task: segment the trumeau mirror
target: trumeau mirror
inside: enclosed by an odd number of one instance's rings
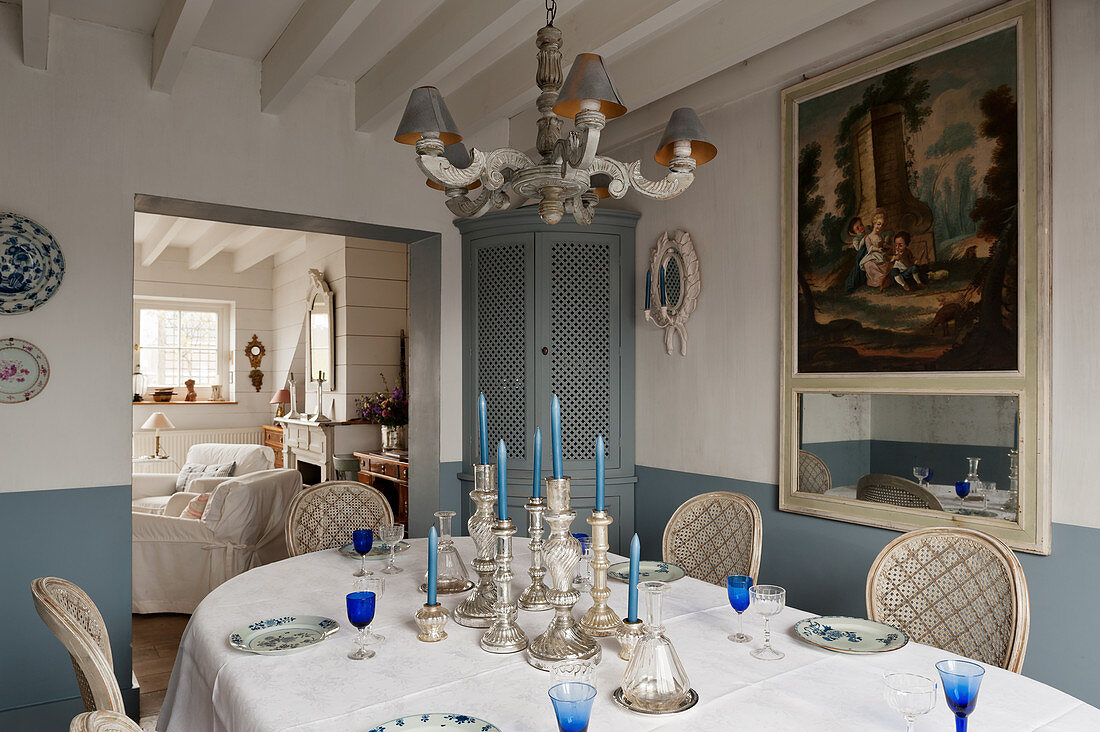
[[[783,93],[782,329],[780,510],[904,531],[927,526],[962,526],[984,531],[1023,551],[1050,554],[1050,291],[1047,7],[1044,2],[1025,0],[1008,4],[786,89]]]
[[[331,391],[335,390],[334,335],[334,317],[332,292],[320,271],[315,269],[309,269],[310,288],[307,297],[308,325],[307,329],[308,343],[307,353],[308,363],[308,377],[311,382],[323,377],[325,390]]]

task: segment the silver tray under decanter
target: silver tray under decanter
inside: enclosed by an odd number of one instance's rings
[[[453,589],[445,589],[442,587],[437,587],[437,595],[453,595],[467,592],[475,587],[475,583],[471,581],[467,580],[464,585],[458,587]],[[422,593],[427,593],[427,587],[426,583],[421,583],[418,590]]]
[[[625,698],[622,687],[621,686],[616,688],[612,695],[612,700],[621,707],[635,713],[647,715],[663,715],[679,713],[687,710],[693,707],[697,704],[699,697],[697,693],[693,688],[689,690],[688,696],[680,706],[672,710],[656,711],[643,709],[632,704]]]

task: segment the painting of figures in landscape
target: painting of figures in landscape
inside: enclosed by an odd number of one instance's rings
[[[1013,25],[925,55],[880,73],[796,102],[796,220],[791,228],[797,249],[797,372],[802,373],[965,371],[1017,370],[1018,302],[1017,30]]]

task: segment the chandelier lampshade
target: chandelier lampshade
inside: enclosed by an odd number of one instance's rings
[[[445,146],[444,151],[444,156],[450,163],[454,167],[461,170],[468,168],[472,163],[472,159],[470,154],[464,143],[460,142],[456,142]],[[426,181],[427,186],[436,190],[445,190],[445,187],[428,178]],[[471,184],[464,187],[467,191],[475,189],[481,186],[480,180],[476,180]]]
[[[602,200],[610,197],[611,195],[608,189],[611,179],[609,175],[601,173],[596,173],[590,177],[590,182],[593,192]]]
[[[553,106],[553,112],[559,116],[572,119],[586,107],[600,111],[608,120],[626,114],[627,109],[622,103],[606,70],[601,56],[593,53],[580,53],[576,58],[559,92],[557,103]],[[587,101],[590,105],[581,105]]]
[[[670,117],[660,141],[654,159],[659,165],[666,166],[676,157],[692,157],[698,165],[702,165],[713,159],[717,153],[716,147],[712,144],[706,131],[696,112],[692,109],[687,107],[675,110]],[[688,154],[682,156],[675,148],[678,142],[687,142],[691,144]]]
[[[462,138],[452,117],[437,87],[425,86],[414,89],[411,94],[394,139],[399,143],[414,145],[423,137],[437,136],[445,146],[459,142]]]

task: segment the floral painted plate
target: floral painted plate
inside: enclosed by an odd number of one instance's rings
[[[655,581],[672,582],[685,577],[685,571],[677,565],[665,562],[651,561],[639,561],[639,581]],[[610,566],[607,571],[608,577],[625,583],[629,581],[629,562],[619,562]]]
[[[317,616],[286,616],[252,622],[233,631],[229,637],[230,645],[240,650],[263,655],[282,655],[302,650],[320,642],[337,631],[339,627],[337,622],[329,618]]]
[[[0,403],[14,403],[28,401],[43,390],[49,378],[49,364],[43,352],[36,346],[24,340],[15,338],[0,339]]]
[[[367,555],[367,560],[378,559],[386,559],[389,555],[389,547],[381,542],[375,542]],[[355,552],[352,542],[339,547],[338,551],[341,555],[359,560],[361,556]],[[411,547],[406,541],[401,541],[396,544],[395,555],[406,551]]]
[[[481,719],[466,715],[449,713],[429,713],[411,715],[388,721],[373,728],[367,732],[395,732],[399,730],[406,732],[430,730],[448,730],[457,729],[472,732],[502,732],[498,727]]]
[[[0,213],[0,314],[8,315],[29,312],[47,301],[59,287],[65,271],[65,261],[57,242],[49,232],[34,221],[14,213]]]
[[[882,653],[896,650],[906,645],[909,639],[903,631],[893,626],[865,619],[839,616],[822,616],[803,619],[795,624],[794,630],[799,637],[811,644],[830,650],[843,653]]]

